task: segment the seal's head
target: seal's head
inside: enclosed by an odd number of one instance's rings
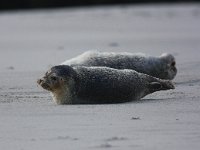
[[[64,82],[64,78],[61,76],[60,76],[58,71],[53,67],[53,69],[52,67],[49,71],[48,70],[42,78],[38,79],[37,83],[46,90],[51,91],[53,91],[60,87],[63,83]]]
[[[170,80],[174,79],[175,75],[176,77],[177,72],[176,63],[175,59],[173,55],[167,53],[163,53],[160,57],[160,58],[162,61],[164,65],[162,66],[164,71],[163,72],[163,79],[170,79]]]
[[[65,103],[65,102],[70,100],[71,93],[70,92],[73,88],[74,81],[76,74],[72,67],[65,65],[58,65],[60,66],[55,66],[45,73],[44,77],[41,78],[37,80],[37,82],[40,86],[46,90],[50,91],[53,95],[54,99],[56,102],[56,103],[61,104]],[[67,103],[69,103],[68,101]]]

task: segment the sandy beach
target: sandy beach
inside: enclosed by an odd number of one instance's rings
[[[200,146],[200,121],[199,117],[200,113],[200,4],[192,4],[154,5],[139,5],[99,7],[93,7],[22,11],[4,12],[0,12],[0,149],[5,150],[67,150],[109,149],[114,150],[142,150],[146,149],[151,150],[199,150]],[[50,94],[42,89],[36,84],[36,80],[44,74],[51,66],[59,64],[64,61],[80,54],[88,50],[110,51],[117,52],[142,52],[151,55],[158,56],[165,52],[171,53],[176,57],[178,72],[177,76],[173,81],[177,89],[166,91],[161,91],[147,96],[141,100],[120,104],[98,105],[56,105],[52,100]]]

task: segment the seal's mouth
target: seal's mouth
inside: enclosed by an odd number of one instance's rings
[[[41,86],[45,89],[49,91],[53,91],[52,90],[48,84],[46,83],[42,83]]]
[[[49,84],[44,81],[45,80],[39,79],[38,79],[37,83],[43,88],[46,90],[51,91],[52,90]]]
[[[178,68],[174,67],[172,69],[176,75],[177,72],[177,69]]]

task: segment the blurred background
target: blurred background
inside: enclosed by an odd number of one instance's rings
[[[163,3],[182,2],[197,2],[200,0],[16,0],[1,0],[0,3],[0,10],[15,9],[21,9],[40,8],[44,8],[61,7],[78,6],[82,6],[99,5],[103,5],[120,4],[131,4],[135,3],[139,4],[144,3]]]

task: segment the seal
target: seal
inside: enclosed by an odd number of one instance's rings
[[[128,69],[120,70],[107,67],[87,67],[81,66],[73,67],[66,65],[59,65],[53,67],[45,73],[44,77],[38,79],[37,83],[43,88],[51,92],[54,100],[58,104],[96,104],[115,103],[119,103],[126,102],[134,100],[138,100],[149,94],[157,91],[164,90],[174,89],[174,86],[172,82],[168,80],[164,80],[160,79]]]
[[[163,53],[162,55],[158,57],[148,56],[144,54],[140,53],[134,53],[120,52],[122,53],[106,52],[88,51],[76,57],[66,61],[61,64],[63,65],[78,66],[104,66],[113,68],[118,69],[130,69],[143,73],[162,79],[166,79],[173,80],[177,73],[176,63],[175,59],[173,55],[167,53]]]

